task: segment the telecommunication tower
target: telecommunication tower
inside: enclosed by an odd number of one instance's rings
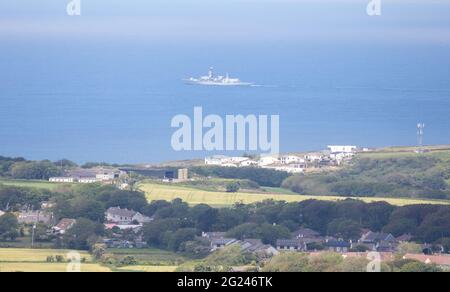
[[[424,151],[423,147],[424,135],[425,124],[423,123],[418,123],[417,125],[418,133],[417,131],[418,139],[418,148],[417,152],[419,153],[423,153]]]

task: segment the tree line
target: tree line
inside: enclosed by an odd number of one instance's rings
[[[78,185],[53,192],[32,189],[0,186],[0,208],[4,210],[7,205],[10,211],[18,211],[24,205],[32,205],[37,210],[41,201],[49,201],[54,203],[53,211],[56,219],[67,218],[82,219],[76,228],[67,235],[66,247],[88,249],[97,238],[105,234],[103,227],[105,211],[110,207],[120,207],[134,210],[155,219],[150,223],[145,225],[143,229],[144,238],[149,245],[180,252],[203,254],[206,250],[206,243],[198,238],[204,232],[226,232],[229,237],[240,239],[251,238],[259,238],[265,243],[275,244],[276,240],[290,237],[291,232],[301,227],[310,228],[326,235],[357,241],[363,229],[391,233],[396,236],[411,234],[415,242],[441,244],[450,249],[450,206],[442,205],[414,205],[399,207],[383,202],[365,203],[358,200],[349,199],[337,202],[313,200],[289,203],[271,200],[247,205],[238,203],[230,207],[222,208],[214,208],[204,204],[192,206],[178,199],[171,202],[163,201],[155,201],[148,203],[144,193],[133,191],[122,191],[111,186],[91,185]]]
[[[413,198],[444,199],[450,199],[450,186],[447,182],[450,178],[450,165],[445,158],[431,156],[427,156],[384,158],[356,158],[351,165],[338,171],[315,174],[301,175],[293,176],[288,178],[283,182],[282,186],[300,194],[307,195],[337,196],[354,197],[393,197],[400,198],[404,197]]]
[[[190,169],[193,173],[203,177],[217,177],[227,179],[235,179],[248,180],[252,181],[256,183],[260,186],[271,187],[280,187],[284,180],[288,178],[291,175],[289,173],[275,170],[271,169],[266,169],[254,167],[229,167],[209,166],[207,167],[194,167]]]
[[[64,175],[64,171],[80,166],[78,164],[67,159],[63,159],[53,162],[49,160],[35,161],[30,161],[21,157],[17,158],[13,158],[0,156],[0,177],[17,179],[38,180],[47,180],[51,177]],[[121,165],[115,164],[88,162],[79,167],[87,169],[98,167],[118,167]]]

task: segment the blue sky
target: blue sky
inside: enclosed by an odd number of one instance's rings
[[[379,17],[368,17],[365,11],[368,0],[151,0],[82,0],[82,16],[73,18],[66,15],[66,6],[69,0],[2,0],[0,4],[0,40],[31,39],[59,39],[74,38],[88,40],[108,39],[120,41],[129,40],[156,42],[166,41],[195,42],[210,41],[219,42],[286,41],[318,41],[322,42],[339,41],[359,41],[408,42],[450,44],[450,1],[440,0],[383,0],[383,15]]]

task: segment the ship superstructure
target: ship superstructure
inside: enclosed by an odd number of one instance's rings
[[[183,80],[189,84],[201,85],[218,86],[249,86],[253,84],[253,83],[248,82],[244,82],[239,79],[235,78],[230,78],[229,74],[228,73],[224,76],[219,75],[215,76],[213,67],[211,67],[208,72],[208,75],[197,78],[192,77],[188,79]]]

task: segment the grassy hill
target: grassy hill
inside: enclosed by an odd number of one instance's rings
[[[450,151],[442,148],[429,148],[427,153],[417,154],[409,148],[390,148],[372,152],[358,154],[349,165],[337,171],[289,177],[282,186],[300,194],[312,195],[356,197],[360,196],[369,197],[376,197],[450,200]]]
[[[65,185],[70,186],[74,184],[63,184],[51,183],[47,181],[39,180],[25,180],[5,179],[1,179],[0,177],[0,184],[7,186],[21,187],[30,188],[42,189],[51,190],[55,190],[59,188],[63,185]]]

